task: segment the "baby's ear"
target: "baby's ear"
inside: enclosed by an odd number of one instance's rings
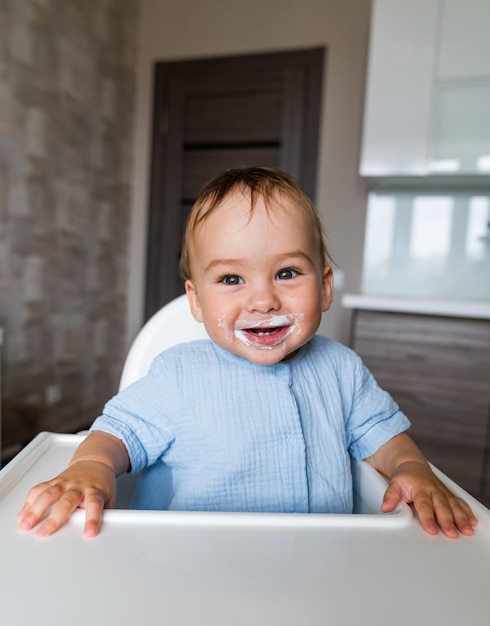
[[[333,273],[332,269],[329,265],[325,265],[323,269],[322,280],[322,312],[327,311],[330,307],[332,301],[333,293]]]
[[[198,294],[196,288],[194,284],[191,280],[186,280],[185,285],[186,294],[188,299],[192,314],[195,319],[199,322],[203,322],[203,318]]]

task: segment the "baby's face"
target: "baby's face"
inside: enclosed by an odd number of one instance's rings
[[[237,193],[227,198],[196,230],[191,258],[191,280],[186,281],[186,289],[194,316],[205,324],[206,329],[213,341],[226,350],[259,364],[272,364],[289,357],[315,334],[320,323],[322,311],[326,311],[330,305],[332,292],[332,272],[329,266],[324,267],[315,246],[309,222],[290,201],[283,199],[271,205],[268,213],[260,197],[251,218],[249,198]]]

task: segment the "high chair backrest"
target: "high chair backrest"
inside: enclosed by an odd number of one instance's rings
[[[208,338],[204,325],[196,321],[192,315],[186,295],[182,295],[165,305],[150,318],[138,333],[127,355],[120,381],[119,389],[121,390],[142,377],[147,373],[154,358],[164,350],[177,344],[199,339]]]
[[[121,390],[146,375],[154,358],[164,350],[177,344],[199,339],[208,338],[204,325],[196,321],[192,316],[186,295],[182,295],[167,304],[154,314],[146,323],[139,332],[129,350],[122,372],[119,388]],[[131,501],[131,508],[147,510],[152,509],[162,510],[167,508],[172,498],[173,488],[171,469],[160,461],[142,471]]]

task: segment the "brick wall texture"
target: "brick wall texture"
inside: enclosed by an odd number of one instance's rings
[[[2,410],[4,447],[24,443],[41,430],[72,432],[89,424],[100,411],[105,401],[116,391],[124,357],[126,310],[128,239],[130,208],[130,161],[133,123],[138,0],[0,0],[0,325],[3,329],[2,366]]]

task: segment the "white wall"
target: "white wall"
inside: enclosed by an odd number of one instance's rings
[[[367,197],[365,188],[358,175],[364,89],[371,0],[215,0],[141,0],[138,76],[136,110],[130,259],[128,341],[132,340],[142,323],[143,311],[152,95],[153,63],[158,60],[175,60],[325,46],[328,51],[324,84],[324,100],[320,133],[317,193],[316,202],[326,226],[330,253],[345,274],[345,291],[356,292],[360,290],[363,240]],[[346,343],[348,336],[348,314],[340,308],[341,290],[337,291],[331,310],[324,316],[321,332]]]

